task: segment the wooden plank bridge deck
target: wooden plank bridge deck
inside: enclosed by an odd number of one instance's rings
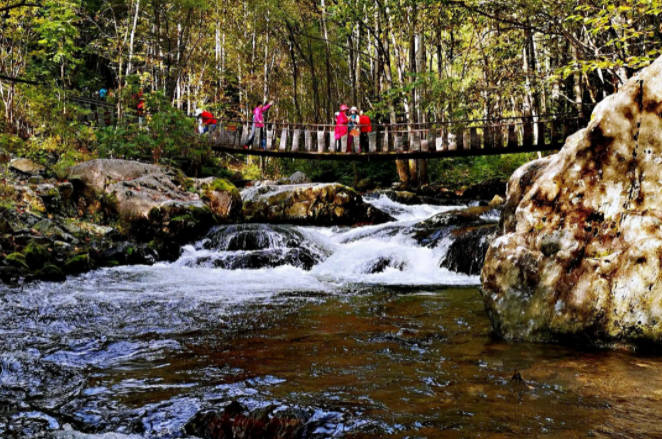
[[[562,147],[566,137],[579,127],[578,117],[541,117],[508,118],[496,120],[470,120],[440,124],[372,124],[372,132],[368,134],[368,150],[358,153],[359,136],[354,136],[352,152],[347,152],[348,135],[341,139],[340,150],[336,150],[333,125],[307,124],[294,124],[286,122],[266,123],[265,134],[266,149],[261,148],[258,129],[252,146],[247,149],[243,148],[252,127],[246,122],[220,122],[215,131],[203,136],[208,136],[214,150],[234,154],[319,160],[355,160],[364,161],[492,155],[557,150]]]

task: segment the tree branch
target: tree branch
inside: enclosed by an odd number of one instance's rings
[[[22,2],[11,5],[0,7],[0,13],[9,11],[9,10],[18,8],[23,7],[41,7],[43,6],[39,3],[30,3],[26,1],[22,1]]]

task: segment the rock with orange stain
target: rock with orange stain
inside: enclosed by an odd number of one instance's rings
[[[662,343],[662,57],[626,83],[620,90],[597,105],[586,128],[569,137],[560,153],[528,163],[514,173],[509,182],[499,236],[490,244],[481,276],[483,297],[495,331],[507,339],[542,341],[577,340],[601,344]]]

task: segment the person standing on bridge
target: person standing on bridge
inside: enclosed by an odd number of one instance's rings
[[[341,141],[342,137],[347,135],[348,131],[348,123],[349,121],[345,112],[348,110],[347,105],[343,104],[340,107],[340,111],[336,114],[335,121],[335,125],[334,136],[336,144],[336,151],[341,151]]]
[[[372,130],[370,117],[362,111],[360,111],[359,121],[360,131],[360,149],[364,151],[369,151],[369,144],[368,135]]]
[[[347,145],[347,152],[353,152],[354,141],[355,137],[359,136],[359,118],[358,111],[357,107],[353,106],[350,110],[350,113],[348,125],[349,133]],[[358,151],[360,154],[361,150],[360,145],[358,145]]]
[[[273,100],[268,103],[259,104],[254,108],[253,113],[253,122],[251,132],[243,148],[246,149],[250,146],[252,146],[256,132],[259,129],[261,144],[260,146],[266,151],[266,143],[264,115],[269,109],[273,104]]]
[[[217,120],[211,112],[205,110],[197,109],[196,114],[200,121],[200,128],[199,130],[201,134],[207,132],[212,133],[215,129],[217,125]]]

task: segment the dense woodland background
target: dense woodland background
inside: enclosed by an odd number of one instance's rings
[[[574,114],[586,119],[594,105],[660,54],[662,38],[662,0],[609,1],[605,0],[440,0],[207,0],[1,0],[0,5],[0,107],[2,111],[0,148],[56,164],[56,169],[93,156],[119,156],[172,163],[196,174],[214,173],[229,162],[216,160],[194,134],[192,114],[196,108],[206,108],[224,120],[248,118],[253,107],[264,99],[276,100],[270,119],[330,123],[339,104],[355,105],[367,111],[376,122],[435,122],[464,119],[547,114]],[[275,176],[300,168],[321,179],[354,180],[368,176],[385,185],[396,177],[393,164],[362,167],[359,175],[347,164],[273,160],[260,170],[250,162],[241,171],[254,179],[262,172]],[[483,177],[503,177],[530,155],[433,161],[430,165],[430,179],[460,183]],[[100,88],[107,88],[117,126],[101,127],[80,121],[88,109],[70,98],[93,97]],[[148,113],[145,129],[138,129],[135,114],[135,94],[144,90]]]

